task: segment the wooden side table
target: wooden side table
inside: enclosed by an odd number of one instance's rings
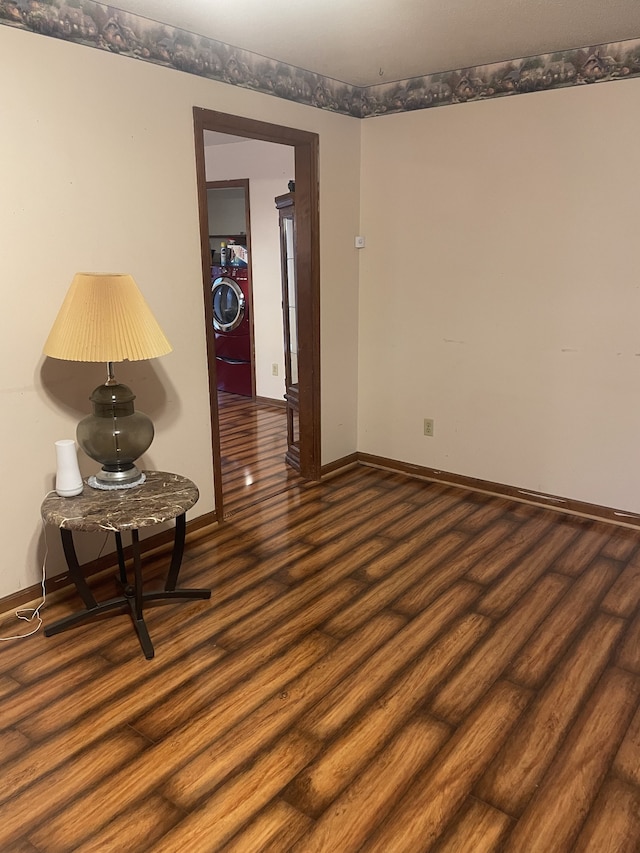
[[[68,499],[52,494],[43,501],[41,512],[45,522],[57,526],[60,530],[63,547],[71,578],[86,608],[65,617],[46,627],[44,634],[50,636],[61,632],[81,622],[128,606],[143,651],[147,660],[154,657],[154,649],[143,617],[143,603],[151,601],[169,601],[177,599],[210,599],[211,590],[176,588],[184,550],[186,527],[185,514],[199,499],[198,489],[192,481],[179,475],[165,472],[146,472],[146,482],[133,488],[113,490],[98,490],[85,485],[82,494]],[[115,535],[119,568],[118,585],[122,594],[106,601],[97,602],[85,578],[77,557],[73,541],[73,531],[94,532],[112,531]],[[166,581],[163,590],[143,591],[143,584],[138,531],[142,528],[168,521],[175,519],[174,545]],[[130,530],[133,556],[133,583],[129,582],[125,563],[121,533]]]

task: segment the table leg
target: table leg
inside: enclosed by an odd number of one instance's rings
[[[120,533],[115,531],[121,584],[123,592],[122,596],[98,603],[85,580],[81,567],[78,562],[71,531],[61,529],[62,543],[71,578],[87,610],[74,613],[55,622],[45,629],[45,635],[50,636],[61,632],[87,619],[127,605],[141,646],[146,658],[151,660],[154,656],[154,648],[144,619],[143,606],[146,601],[165,601],[180,599],[210,599],[211,591],[207,589],[192,589],[176,588],[184,550],[186,530],[185,513],[176,518],[174,546],[166,582],[163,590],[143,592],[143,583],[139,536],[137,529],[132,529],[133,585],[128,583],[123,547]]]
[[[119,575],[120,583],[125,587],[128,583],[124,553],[121,534],[119,531],[115,531],[115,537],[117,550],[119,569]]]
[[[72,531],[62,528],[60,530],[63,548],[69,571],[75,586],[81,598],[87,609],[93,609],[98,606],[97,602],[86,582],[80,566],[78,562],[74,544]]]
[[[184,551],[186,528],[185,513],[176,517],[175,526],[173,551],[170,566],[165,585],[165,591],[175,591]]]
[[[135,629],[138,635],[140,643],[146,658],[151,660],[154,656],[154,649],[143,616],[143,584],[140,551],[138,530],[133,528],[131,532],[132,540],[132,547],[134,570],[134,590],[133,601],[128,597]]]
[[[121,609],[123,604],[127,603],[127,598],[123,596],[98,603],[85,580],[82,568],[79,564],[73,541],[73,536],[71,530],[61,529],[62,544],[69,571],[75,587],[85,606],[86,610],[73,613],[54,622],[46,627],[44,632],[46,636],[52,636],[83,622],[88,619],[115,609]]]
[[[185,513],[176,517],[173,551],[171,561],[163,591],[151,591],[143,594],[143,601],[166,601],[174,599],[210,599],[211,593],[210,589],[184,588],[176,588],[184,550],[186,531]]]
[[[137,620],[142,619],[142,594],[143,584],[140,553],[139,538],[138,529],[131,530],[133,562],[134,568],[134,592],[135,608],[134,612]]]

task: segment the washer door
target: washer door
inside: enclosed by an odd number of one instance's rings
[[[223,332],[231,332],[239,326],[244,318],[245,312],[245,298],[241,289],[234,280],[225,276],[221,276],[215,279],[212,284],[213,325],[216,331]]]

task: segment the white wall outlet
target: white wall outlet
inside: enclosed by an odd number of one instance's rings
[[[363,236],[356,236],[355,239],[354,244],[355,242],[355,248],[360,249],[365,248],[365,237]]]
[[[278,376],[279,374],[279,368],[278,363],[272,363],[272,376]]]
[[[424,435],[430,437],[434,437],[434,420],[430,418],[424,418]]]

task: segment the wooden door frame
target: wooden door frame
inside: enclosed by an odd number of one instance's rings
[[[300,438],[300,475],[307,479],[319,480],[321,467],[320,416],[320,327],[319,206],[318,168],[319,136],[314,133],[201,108],[194,106],[194,136],[201,246],[202,272],[209,374],[214,487],[216,516],[220,522],[224,516],[220,446],[220,437],[212,312],[210,296],[210,264],[204,135],[205,130],[292,146],[294,151],[296,198],[296,279],[298,284],[299,380],[300,406],[299,422]]]

